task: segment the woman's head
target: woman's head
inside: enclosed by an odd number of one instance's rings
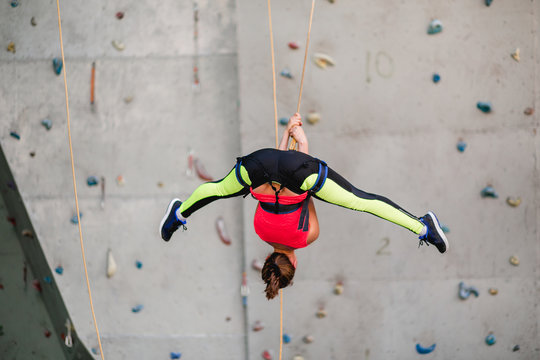
[[[267,284],[265,291],[267,299],[272,299],[277,295],[280,288],[283,288],[291,284],[295,273],[295,268],[286,254],[278,252],[273,252],[266,260],[261,273],[263,281]]]

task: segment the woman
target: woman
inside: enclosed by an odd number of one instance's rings
[[[367,212],[404,227],[419,235],[420,243],[433,244],[443,254],[448,248],[448,242],[435,215],[431,212],[420,218],[415,217],[385,197],[367,193],[355,187],[320,160],[308,155],[308,142],[302,127],[301,117],[297,112],[290,119],[278,149],[262,149],[237,159],[237,164],[223,179],[200,185],[184,203],[175,198],[171,201],[160,225],[160,232],[163,239],[169,241],[173,233],[181,226],[185,228],[186,220],[193,212],[215,200],[243,195],[251,194],[259,201],[254,218],[254,228],[260,238],[274,248],[274,252],[266,260],[262,270],[262,278],[267,285],[265,291],[268,299],[275,297],[280,289],[289,285],[294,277],[297,261],[294,250],[307,246],[317,239],[320,230],[312,197],[340,206],[359,211]],[[298,142],[298,151],[287,151],[290,136]]]

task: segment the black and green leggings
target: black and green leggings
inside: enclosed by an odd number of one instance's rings
[[[205,183],[199,186],[186,201],[182,203],[179,210],[183,217],[187,217],[200,208],[218,199],[233,197],[249,194],[249,186],[254,189],[265,183],[277,183],[296,193],[300,194],[313,189],[319,179],[319,173],[321,161],[307,154],[292,150],[286,151],[267,148],[256,151],[244,157],[238,159],[237,165],[221,180]],[[312,195],[323,201],[350,209],[360,211],[367,212],[406,228],[417,234],[423,229],[424,225],[418,218],[412,215],[387,198],[378,195],[367,193],[356,188],[340,175],[328,167],[326,180],[317,186],[318,190]]]

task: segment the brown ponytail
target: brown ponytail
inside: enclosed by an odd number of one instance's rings
[[[295,269],[288,256],[282,253],[274,252],[266,260],[261,273],[263,281],[267,284],[265,291],[267,299],[269,300],[273,298],[277,295],[280,288],[283,288],[291,284],[295,273]]]

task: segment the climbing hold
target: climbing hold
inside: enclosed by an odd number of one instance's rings
[[[329,2],[333,4],[334,2],[335,4],[335,0],[328,0]]]
[[[520,263],[519,258],[516,256],[514,255],[509,258],[510,265],[511,263],[514,266],[518,266]]]
[[[30,22],[32,26],[36,26],[37,24],[36,19],[35,21],[35,17],[32,17]]]
[[[494,345],[496,343],[496,339],[494,335],[495,334],[490,333],[486,338],[485,341],[488,346]]]
[[[515,345],[512,350],[514,352],[516,352],[520,350],[520,346],[519,345]]]
[[[261,271],[263,266],[262,262],[258,259],[253,259],[251,265],[254,270]]]
[[[10,3],[13,8],[17,7],[19,5],[19,1],[17,0],[12,0]]]
[[[15,47],[15,43],[14,42],[10,42],[7,47],[7,51],[10,52],[12,52],[14,54],[16,51]]]
[[[325,318],[327,315],[327,313],[324,308],[320,308],[317,312],[316,314],[317,318]]]
[[[0,336],[3,336],[4,334],[3,327],[4,326],[0,325]]]
[[[433,19],[435,20],[432,20],[428,27],[427,33],[431,35],[439,33],[443,30],[443,27],[441,21],[437,19]]]
[[[92,346],[91,351],[94,355],[99,355],[99,350],[97,348],[93,347]]]
[[[60,265],[59,265],[55,268],[55,272],[60,275],[62,275],[64,270],[62,266]]]
[[[23,237],[32,238],[33,240],[34,236],[34,235],[32,231],[27,229],[23,229],[21,233],[21,234]]]
[[[489,102],[480,101],[478,102],[477,103],[477,108],[483,112],[486,113],[490,113],[492,109],[492,104]]]
[[[268,350],[264,350],[262,354],[263,359],[268,360],[272,360],[272,356],[270,352]]]
[[[520,60],[520,50],[521,49],[517,48],[514,53],[511,54],[511,56],[515,61],[519,62]]]
[[[280,73],[281,76],[291,79],[293,78],[292,74],[289,69],[285,68],[286,69],[283,69]]]
[[[32,285],[37,291],[41,293],[42,292],[42,288],[40,283],[37,279],[33,281]]]
[[[36,153],[35,151],[31,151],[29,154],[32,158],[35,157]]]
[[[4,285],[0,283],[0,290],[3,290],[4,289]]]
[[[479,295],[478,289],[472,286],[467,287],[464,282],[460,282],[459,285],[459,291],[458,293],[460,298],[463,300],[467,299],[472,293],[476,297],[480,296]]]
[[[498,294],[498,289],[494,288],[489,288],[488,292],[489,292],[490,295],[494,296]]]
[[[112,45],[116,50],[121,51],[122,51],[125,49],[125,45],[122,42],[115,40],[112,41]]]
[[[16,219],[14,217],[8,216],[7,215],[6,220],[14,226],[16,226]]]
[[[116,13],[116,18],[120,20],[123,19],[124,15],[124,14],[125,13],[120,11]]]
[[[111,248],[108,250],[107,259],[107,277],[110,278],[116,273],[117,269],[117,265],[114,259]]]
[[[143,263],[141,261],[137,260],[135,261],[135,265],[137,269],[141,269],[143,267]]]
[[[444,224],[440,223],[441,230],[445,233],[450,233],[450,230],[448,226]]]
[[[289,42],[288,44],[289,48],[293,49],[294,50],[298,49],[299,48],[299,44],[295,42]]]
[[[44,331],[44,336],[47,338],[49,338],[51,335],[52,334],[51,331],[47,330]]]
[[[56,74],[56,75],[60,75],[62,71],[63,64],[62,59],[58,58],[54,58],[52,62],[53,64],[53,68]]]
[[[51,277],[47,276],[45,276],[43,280],[48,284],[52,284],[52,280]]]
[[[489,7],[491,4],[493,0],[485,0],[485,5]]]
[[[157,183],[157,185],[159,188],[163,188],[164,187],[164,183],[160,181],[160,182]]]
[[[297,356],[294,356],[293,360],[303,360],[305,359],[301,356],[299,355],[295,355]],[[330,2],[333,2],[333,0],[330,0]]]
[[[483,198],[490,197],[494,198],[498,198],[498,195],[492,186],[488,185],[481,191],[481,195]]]
[[[529,116],[534,114],[534,108],[530,107],[528,107],[524,110],[524,114]]]
[[[283,337],[283,342],[287,344],[291,342],[291,336],[285,333],[284,332],[282,339]]]
[[[170,355],[170,359],[174,360],[175,359],[180,359],[181,357],[181,353],[179,352],[171,352]]]
[[[440,75],[437,73],[433,74],[433,75],[432,79],[434,83],[438,83],[441,79]]]
[[[416,349],[419,354],[428,354],[434,351],[436,346],[436,344],[434,344],[429,347],[424,347],[417,343],[416,345]]]
[[[203,165],[199,160],[198,158],[194,158],[193,161],[193,165],[199,178],[205,181],[212,181],[213,179],[209,174],[206,169]]]
[[[50,119],[46,118],[42,120],[41,123],[46,129],[46,130],[50,130],[52,127],[52,121]]]
[[[260,331],[264,329],[264,325],[260,320],[256,320],[252,327],[252,329],[255,333],[256,332]]]
[[[145,307],[141,304],[139,304],[137,305],[132,308],[132,312],[134,313],[138,313]]]
[[[247,299],[250,292],[250,289],[247,283],[247,276],[246,272],[243,272],[242,275],[242,281],[240,289],[240,291],[242,298],[242,302],[244,307],[247,307]]]
[[[464,141],[460,140],[459,140],[456,146],[459,152],[464,152],[467,146],[467,145]]]
[[[334,294],[336,295],[340,295],[342,294],[344,289],[343,284],[342,282],[339,282],[335,285],[334,290]]]
[[[78,220],[79,220],[76,214],[75,215],[74,214],[70,220],[73,224],[78,224]],[[79,212],[79,218],[83,218],[81,217],[83,216],[81,212]]]
[[[96,186],[99,182],[97,177],[95,176],[89,176],[87,179],[87,185],[90,186]]]
[[[221,216],[217,218],[216,223],[216,228],[218,232],[218,234],[222,242],[226,245],[230,245],[231,243],[231,239],[226,229],[224,220]]]
[[[279,123],[282,125],[287,125],[289,120],[285,117],[283,117],[279,119]]]
[[[307,114],[306,119],[308,122],[309,123],[313,125],[319,122],[321,117],[319,113],[315,112],[311,112]]]
[[[507,197],[506,201],[510,206],[515,207],[519,206],[521,202],[521,198],[520,197],[516,198],[515,199],[511,197]]]
[[[304,336],[302,340],[303,340],[304,343],[308,344],[313,342],[314,340],[313,336],[309,335],[305,335],[307,336]]]
[[[225,320],[228,322],[231,321],[232,318],[229,316],[227,316]]]
[[[20,136],[17,132],[13,131],[10,132],[10,136],[11,136],[16,139],[19,140],[20,140],[21,137]]]
[[[321,53],[315,53],[313,56],[314,61],[316,65],[320,68],[324,69],[328,66],[333,66],[335,65],[335,61],[328,55]]]
[[[118,186],[124,186],[125,184],[125,180],[123,176],[122,175],[118,175],[116,178],[116,182]]]
[[[134,97],[132,96],[128,96],[124,98],[124,102],[127,104],[131,103],[133,101]]]

